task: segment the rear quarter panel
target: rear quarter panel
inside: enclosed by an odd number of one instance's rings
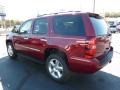
[[[76,57],[78,57],[83,58],[85,54],[85,44],[86,36],[81,37],[83,36],[71,36],[59,35],[54,32],[53,24],[52,20],[52,16],[50,19],[50,38],[48,42],[49,47],[56,48],[65,52],[67,56],[69,64],[71,59],[71,58]]]

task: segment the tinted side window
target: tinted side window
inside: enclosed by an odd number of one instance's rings
[[[30,33],[32,22],[32,20],[28,20],[30,21],[26,21],[25,24],[24,22],[20,28],[20,31],[18,31],[22,34],[26,34]]]
[[[48,22],[46,18],[42,18],[35,20],[33,31],[33,34],[46,34],[48,30]]]
[[[85,34],[85,30],[83,21],[81,16],[75,15],[71,16],[73,15],[66,15],[64,16],[57,16],[53,18],[53,22],[54,28],[55,33],[63,35],[67,35],[80,36],[84,36]]]

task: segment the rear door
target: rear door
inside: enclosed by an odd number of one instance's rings
[[[108,52],[110,50],[111,36],[109,33],[107,24],[103,18],[99,16],[95,16],[97,17],[90,17],[90,19],[92,23],[93,27],[95,31],[96,36],[95,34],[96,38],[96,57],[97,57],[103,54]]]

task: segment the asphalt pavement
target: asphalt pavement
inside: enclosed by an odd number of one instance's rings
[[[120,90],[120,43],[119,45],[120,38],[120,34],[114,34],[113,36],[112,43],[113,47],[114,45],[114,55],[112,61],[113,62],[109,64],[101,70],[96,73],[88,75],[78,74],[73,75],[70,80],[63,84],[57,83],[49,78],[46,72],[44,65],[39,64],[31,61],[26,58],[22,57],[19,56],[16,60],[11,60],[7,55],[5,43],[5,36],[0,36],[0,90]]]

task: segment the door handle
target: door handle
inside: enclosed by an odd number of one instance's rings
[[[39,39],[42,41],[47,41],[46,38],[42,37],[44,38]]]
[[[28,37],[24,37],[24,40],[28,40],[29,38]]]

